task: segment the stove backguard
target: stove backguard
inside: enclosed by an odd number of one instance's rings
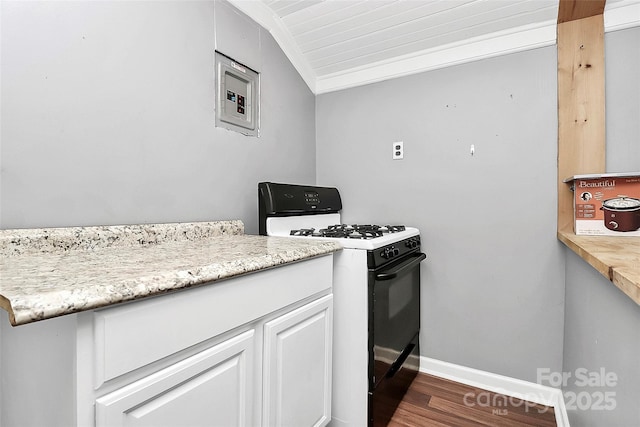
[[[264,182],[260,182],[258,186],[259,230],[259,234],[267,236],[266,223],[268,217],[294,216],[335,213],[339,212],[342,208],[342,203],[338,190],[333,187],[324,187]]]

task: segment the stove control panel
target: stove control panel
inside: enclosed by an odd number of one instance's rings
[[[390,244],[380,248],[368,251],[368,264],[369,268],[375,268],[401,258],[406,255],[420,250],[420,236],[414,236],[409,238]]]
[[[385,259],[390,259],[396,256],[400,255],[400,250],[393,245],[385,247],[380,253],[380,256]]]
[[[405,247],[412,249],[414,249],[420,246],[420,237],[418,236],[416,236],[405,240]]]

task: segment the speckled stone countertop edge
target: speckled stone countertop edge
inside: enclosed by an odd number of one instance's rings
[[[226,265],[210,266],[211,274],[195,277],[187,271],[168,272],[148,277],[140,277],[126,282],[111,285],[111,295],[118,294],[118,288],[129,288],[132,284],[136,287],[144,286],[143,294],[125,293],[115,301],[104,298],[85,299],[81,305],[72,304],[74,291],[62,290],[56,295],[55,299],[67,301],[64,305],[53,306],[49,304],[43,304],[37,311],[33,310],[34,306],[14,307],[7,300],[8,308],[0,301],[0,306],[9,312],[9,318],[12,326],[17,326],[84,311],[104,308],[118,304],[171,293],[176,291],[185,290],[266,270],[332,253],[340,249],[334,244],[330,244],[318,251],[300,253],[294,252],[284,257],[265,256],[262,260],[252,259],[253,265],[246,267],[244,263],[231,262]],[[220,273],[215,272],[219,269],[224,271]]]
[[[223,220],[221,221],[177,223],[142,224],[99,226],[38,228],[28,229],[8,229],[0,230],[0,256],[5,257],[17,256],[26,254],[59,253],[78,250],[90,250],[99,248],[141,246],[150,245],[173,241],[195,241],[225,235],[244,235],[244,223],[240,220]]]
[[[15,326],[79,312],[105,307],[124,302],[137,300],[203,285],[332,253],[342,248],[338,243],[324,240],[272,237],[238,234],[224,234],[217,236],[204,235],[194,240],[180,237],[176,240],[164,240],[152,244],[112,245],[82,248],[72,244],[73,249],[61,248],[57,251],[39,252],[33,250],[2,257],[0,289],[0,306],[8,312],[11,324]]]

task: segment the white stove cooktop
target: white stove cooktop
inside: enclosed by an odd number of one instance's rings
[[[352,249],[356,249],[373,250],[415,236],[419,235],[419,230],[411,227],[405,227],[405,230],[401,231],[385,233],[381,236],[370,238],[353,238],[331,237],[305,236],[291,236],[291,230],[308,229],[312,228],[318,230],[327,228],[332,225],[341,224],[340,218],[340,214],[321,214],[319,215],[291,216],[287,217],[272,217],[267,219],[267,235],[272,236],[284,236],[293,238],[312,239],[323,239],[339,243],[343,248]]]

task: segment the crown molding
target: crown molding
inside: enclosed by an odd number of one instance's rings
[[[470,62],[556,44],[556,20],[506,30],[386,60],[340,72],[317,76],[305,59],[294,40],[278,16],[260,0],[228,0],[231,4],[267,30],[274,38],[292,64],[315,95],[335,91]],[[609,5],[604,14],[605,32],[640,26],[640,0],[626,0]]]
[[[611,4],[610,8],[605,10],[604,15],[604,22],[605,32],[609,32],[640,26],[640,0],[624,0],[626,1]]]
[[[525,26],[465,40],[382,61],[340,72],[317,77],[316,94],[329,92],[400,77],[497,56],[554,44],[556,40],[556,32],[555,21],[549,21],[542,24]]]

